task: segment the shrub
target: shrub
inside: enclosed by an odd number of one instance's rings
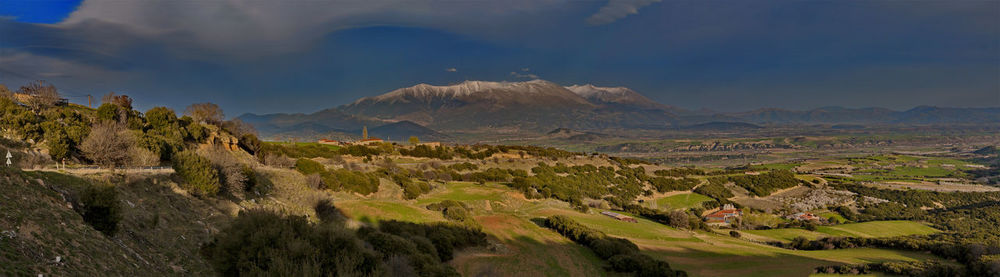
[[[729,232],[730,237],[739,238],[741,237],[741,233],[735,230],[733,230]]]
[[[793,187],[799,184],[799,180],[795,178],[794,173],[788,170],[778,170],[756,175],[744,175],[732,177],[730,178],[735,184],[745,188],[757,196],[766,196],[778,190]]]
[[[379,179],[377,174],[373,173],[360,172],[343,169],[338,169],[330,172],[324,176],[324,181],[328,188],[332,188],[336,190],[345,190],[367,195],[378,191],[379,183]]]
[[[203,122],[217,125],[221,123],[224,118],[224,114],[222,110],[218,105],[211,103],[197,103],[188,106],[185,111],[185,114],[193,119],[193,122]]]
[[[131,154],[130,149],[135,145],[135,141],[131,133],[122,124],[111,122],[102,122],[94,125],[90,133],[81,145],[81,149],[87,157],[102,166],[112,168],[127,165],[131,160]]]
[[[177,127],[173,125],[178,120],[174,111],[171,109],[164,107],[154,107],[147,111],[145,114],[146,119],[151,128],[155,129],[172,128]]]
[[[690,227],[690,222],[688,214],[685,211],[676,210],[671,212],[669,217],[670,219],[670,226],[680,229],[686,229]]]
[[[306,180],[305,178],[306,184],[307,186],[314,189],[325,189],[326,187],[322,177],[318,174],[315,173],[313,174],[306,175]]]
[[[253,155],[256,155],[261,148],[261,142],[256,135],[247,133],[241,136],[239,140],[239,146],[244,150]]]
[[[83,190],[80,196],[79,205],[77,205],[77,211],[83,218],[85,222],[97,230],[109,237],[114,236],[118,229],[118,224],[121,219],[121,211],[117,197],[117,192],[112,184],[92,184]]]
[[[45,132],[45,144],[47,147],[51,158],[57,161],[68,158],[71,150],[71,143],[65,131],[61,129],[54,130]]]
[[[201,254],[221,276],[336,276],[340,275],[357,276],[372,276],[379,275],[382,265],[379,259],[379,254],[364,247],[361,241],[349,230],[329,225],[311,225],[304,217],[294,216],[283,216],[272,212],[260,210],[240,211],[240,213],[230,226],[220,231],[211,242],[202,247]]]
[[[184,151],[174,155],[173,164],[173,168],[178,175],[183,179],[182,187],[199,196],[214,196],[220,191],[220,180],[217,170],[212,166],[211,161],[191,151]]]
[[[304,175],[316,174],[321,173],[326,171],[326,167],[318,162],[309,159],[301,158],[295,162],[295,169]]]
[[[324,199],[317,202],[314,206],[314,211],[316,215],[322,222],[327,223],[331,223],[342,224],[347,218],[334,206],[332,201],[328,199]]]

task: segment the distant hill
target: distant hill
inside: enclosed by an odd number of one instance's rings
[[[987,146],[973,152],[974,154],[985,155],[991,155],[1000,154],[1000,149],[999,149],[995,146]]]
[[[756,123],[769,123],[776,124],[799,123],[811,124],[818,123],[843,124],[846,123],[874,123],[889,122],[893,120],[897,112],[882,108],[866,108],[854,109],[838,107],[826,107],[804,111],[799,111],[779,109],[772,108],[760,109],[748,112],[726,114],[742,121]]]
[[[410,121],[401,121],[367,129],[369,134],[368,135],[384,139],[389,139],[395,141],[406,141],[410,136],[415,136],[424,141],[437,141],[450,139],[448,135],[443,134]],[[360,133],[359,129],[356,133]]]
[[[612,107],[633,109],[660,110],[669,111],[675,113],[679,111],[686,112],[678,108],[673,107],[656,102],[626,87],[600,87],[589,84],[584,85],[575,85],[564,87],[568,90],[586,99],[593,104],[608,107]]]
[[[244,114],[237,118],[253,125],[263,138],[293,137],[310,139],[335,137],[343,139],[345,133],[351,133],[355,130],[359,130],[364,126],[379,126],[388,123],[384,121],[352,115],[336,109],[328,109],[310,114],[270,114],[266,115]]]
[[[683,130],[717,130],[722,131],[737,130],[755,129],[759,129],[764,128],[758,125],[748,123],[740,122],[710,122],[698,124],[679,127]]]
[[[276,114],[264,115],[246,114],[238,118],[254,125],[263,137],[326,136],[340,136],[351,134],[365,126],[381,126],[394,123],[406,124],[386,126],[397,130],[385,132],[391,136],[415,133],[438,138],[444,133],[473,131],[545,133],[556,128],[591,131],[633,129],[661,130],[678,129],[697,131],[755,129],[763,126],[828,124],[837,129],[857,129],[872,125],[955,124],[981,124],[1000,123],[1000,108],[954,108],[923,106],[904,111],[896,111],[879,107],[865,108],[825,107],[809,110],[795,110],[767,108],[744,112],[722,113],[704,109],[694,111],[682,109],[656,102],[626,87],[601,87],[588,84],[582,85],[562,86],[542,79],[523,82],[466,81],[458,84],[440,86],[423,84],[397,89],[381,95],[361,98],[352,103],[310,114]],[[578,139],[600,139],[601,134],[580,132]],[[562,139],[568,139],[574,135],[563,135]]]
[[[858,108],[826,107],[803,111],[769,108],[745,112],[725,114],[741,121],[755,123],[778,124],[816,124],[820,123],[833,124],[934,124],[957,123],[1000,123],[1000,108],[951,108],[927,106],[921,106],[905,111],[895,111],[883,108]]]

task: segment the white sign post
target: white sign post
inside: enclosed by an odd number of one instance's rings
[[[6,156],[6,166],[9,167],[13,164],[12,163],[11,158],[13,157],[10,151],[8,149]]]

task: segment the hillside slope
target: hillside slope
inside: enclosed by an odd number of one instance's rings
[[[90,182],[86,179],[50,172],[19,172],[6,170],[0,173],[0,214],[0,229],[3,233],[0,239],[0,275],[24,276],[41,274],[56,276],[86,275],[100,273],[107,276],[178,275],[212,275],[212,269],[198,254],[199,246],[229,220],[231,211],[226,211],[183,193],[165,175],[124,183],[116,187],[122,211],[122,219],[115,235],[109,238],[88,225],[67,200],[72,201]]]

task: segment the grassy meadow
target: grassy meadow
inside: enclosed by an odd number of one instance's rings
[[[675,268],[685,270],[692,276],[808,276],[816,266],[844,263],[868,263],[884,261],[911,261],[937,258],[929,254],[905,251],[877,249],[848,249],[813,251],[788,250],[760,244],[722,234],[675,229],[640,217],[637,223],[622,222],[600,214],[598,208],[582,214],[563,202],[550,200],[529,200],[504,186],[490,183],[485,185],[463,182],[449,182],[414,200],[400,200],[378,199],[337,201],[339,207],[356,219],[363,218],[395,219],[421,222],[442,220],[440,215],[425,209],[425,205],[445,200],[460,201],[471,205],[476,220],[491,239],[502,243],[502,249],[474,249],[463,251],[450,263],[464,275],[496,274],[506,276],[515,275],[538,276],[604,276],[611,274],[599,268],[604,263],[590,251],[541,226],[542,218],[555,215],[566,215],[580,223],[613,236],[626,238],[639,245],[644,253],[667,261]],[[875,236],[932,233],[937,231],[920,223],[904,221],[886,221],[823,227],[815,232],[798,229],[785,229],[762,231],[749,231],[758,236],[790,239],[800,235],[816,238],[831,235]],[[668,197],[672,205],[698,203],[699,194],[681,194]]]

